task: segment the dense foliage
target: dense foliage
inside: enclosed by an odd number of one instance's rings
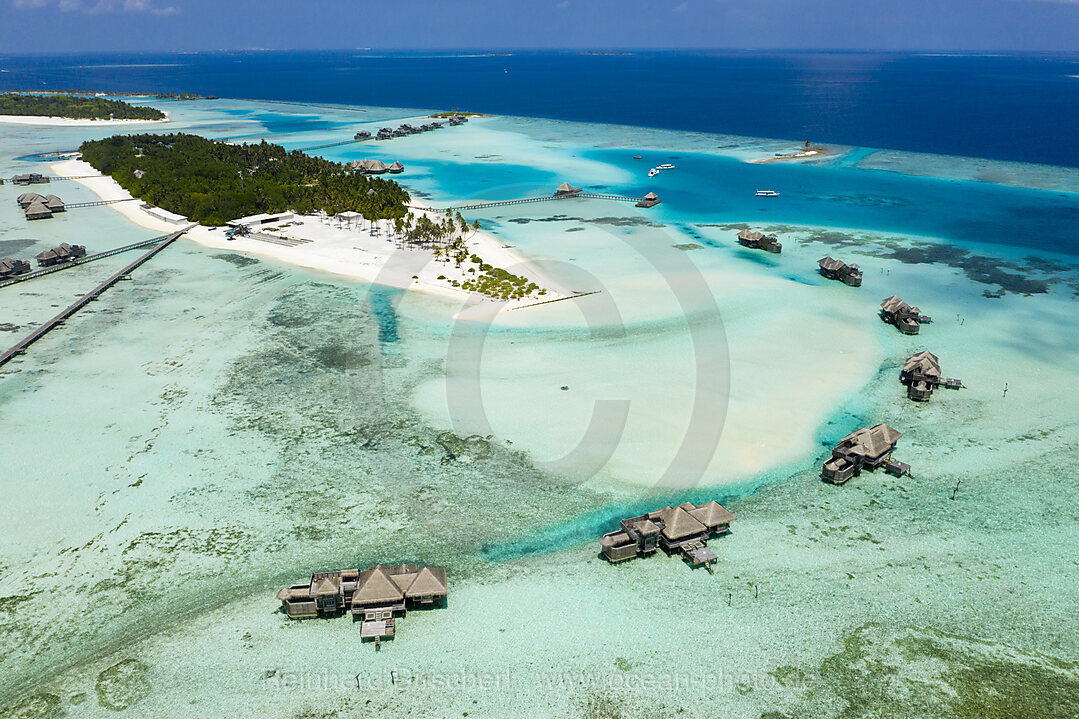
[[[63,95],[34,95],[9,93],[0,95],[0,115],[12,115],[60,117],[79,119],[121,119],[160,120],[166,117],[164,113],[151,107],[135,106],[122,101],[100,98]]]
[[[186,134],[140,134],[84,142],[80,148],[84,159],[103,174],[108,174],[133,195],[162,208],[207,225],[221,225],[232,219],[259,213],[292,210],[301,213],[358,211],[369,219],[401,218],[410,199],[406,191],[393,181],[372,178],[353,171],[346,166],[271,144],[234,145]]]

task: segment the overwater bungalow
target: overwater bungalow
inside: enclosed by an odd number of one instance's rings
[[[833,448],[832,455],[823,465],[822,474],[825,480],[838,485],[843,484],[853,476],[858,476],[863,469],[872,470],[882,466],[887,472],[900,476],[909,473],[910,465],[894,460],[891,455],[903,434],[883,423],[870,428],[863,428],[845,437]]]
[[[387,167],[388,172],[392,174],[398,174],[403,172],[405,168],[404,168],[403,164],[398,161],[396,161]]]
[[[930,317],[920,314],[920,309],[909,305],[897,296],[893,296],[882,300],[880,313],[882,320],[897,327],[901,333],[912,335],[918,334],[921,324],[932,322]]]
[[[38,173],[30,173],[28,174],[16,175],[12,177],[12,183],[16,185],[47,184],[50,182],[50,178]]]
[[[661,200],[654,192],[649,192],[646,196],[636,203],[636,207],[641,207],[648,208],[660,204]]]
[[[44,203],[49,210],[54,213],[59,212],[65,212],[65,204],[57,195],[49,194],[44,199]]]
[[[389,168],[383,161],[377,160],[368,160],[358,160],[351,163],[352,168],[366,174],[381,174],[387,172]]]
[[[857,264],[848,265],[842,261],[834,259],[829,256],[818,260],[820,274],[827,278],[839,281],[851,286],[856,287],[861,286],[863,273]]]
[[[26,261],[4,257],[6,258],[0,259],[0,280],[7,280],[28,272],[31,270],[31,265]]]
[[[24,210],[36,202],[40,202],[44,203],[45,197],[37,193],[28,192],[19,195],[17,198],[17,204]]]
[[[681,554],[693,567],[712,565],[718,558],[705,544],[708,539],[730,533],[730,523],[737,518],[714,500],[698,506],[688,502],[676,507],[667,507],[642,515],[621,520],[621,529],[604,535],[600,541],[602,555],[612,564],[640,557],[652,556],[659,548],[667,554]]]
[[[451,116],[448,121],[450,126],[457,126],[463,124],[468,121],[466,117],[460,116]]]
[[[71,245],[63,243],[58,246],[49,250],[39,253],[35,258],[40,266],[45,267],[71,261],[86,256],[86,250],[85,246],[79,245]]]
[[[747,228],[739,232],[737,239],[739,243],[746,247],[763,250],[772,253],[781,253],[782,247],[775,234],[765,235],[760,232],[750,230]]]
[[[388,127],[383,127],[385,128],[380,128],[376,136],[376,140],[383,140],[390,139],[393,135],[393,129]]]
[[[372,135],[369,131],[364,130],[356,132],[354,136],[354,140],[359,141],[365,141],[371,139]]]
[[[554,195],[559,196],[572,196],[581,193],[583,188],[579,187],[574,187],[568,183],[566,181],[556,188]]]
[[[336,617],[349,612],[354,621],[361,621],[361,640],[391,638],[395,635],[395,619],[405,615],[409,609],[445,607],[448,587],[445,569],[440,567],[419,567],[413,564],[402,564],[395,566],[376,566],[364,570],[350,569],[312,574],[309,583],[293,585],[279,590],[277,597],[282,603],[282,612],[291,619]]]
[[[909,399],[916,401],[928,401],[934,390],[942,386],[948,389],[963,389],[964,385],[960,379],[943,377],[941,371],[939,360],[937,356],[928,351],[922,351],[911,356],[904,363],[900,373],[900,381],[907,386]]]
[[[54,213],[48,208],[43,199],[34,202],[24,209],[26,220],[35,220],[51,218]]]

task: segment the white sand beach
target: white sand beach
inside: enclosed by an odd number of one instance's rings
[[[264,227],[260,232],[282,242],[248,236],[226,237],[227,228],[195,227],[184,236],[205,246],[268,258],[361,281],[420,291],[462,300],[473,296],[468,291],[452,286],[451,281],[463,282],[476,276],[468,271],[476,266],[467,260],[460,267],[451,261],[440,261],[427,249],[399,247],[392,236],[392,223],[388,221],[346,223],[330,218],[314,216],[298,216],[281,224]],[[109,206],[136,224],[160,232],[172,232],[185,224],[175,224],[153,217],[141,208],[142,204],[110,177],[100,175],[90,164],[80,160],[67,160],[50,165],[57,175],[74,178],[104,200],[127,200]],[[501,240],[490,233],[481,230],[470,233],[465,239],[467,249],[488,263],[524,277],[546,290],[546,294],[511,302],[508,306],[519,306],[572,294],[546,275],[533,263],[504,245]],[[439,219],[435,214],[413,209],[414,214],[426,214],[434,220]]]
[[[60,117],[5,115],[0,115],[0,124],[36,125],[61,127],[90,126],[157,125],[167,123],[171,121],[166,111],[166,118],[158,120],[120,119],[101,120],[97,119],[79,119]]]

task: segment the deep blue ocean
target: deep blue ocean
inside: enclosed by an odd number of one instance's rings
[[[67,89],[103,91],[190,92],[224,97],[405,107],[454,108],[495,113],[833,143],[1079,167],[1079,55],[942,55],[887,53],[766,53],[634,51],[628,54],[583,54],[574,52],[450,53],[429,54],[334,51],[116,55],[0,56],[0,90]]]

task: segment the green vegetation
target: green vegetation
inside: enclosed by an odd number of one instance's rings
[[[0,94],[0,115],[13,115],[72,118],[77,119],[119,119],[160,120],[166,117],[164,113],[154,108],[130,105],[126,102],[95,97],[85,97],[65,95],[35,95],[12,93]]]
[[[449,111],[434,113],[429,116],[432,118],[447,118],[455,116],[476,117],[484,117],[483,113],[451,110]]]
[[[348,211],[360,212],[368,219],[401,218],[410,199],[406,191],[393,181],[372,178],[356,172],[343,165],[271,144],[233,145],[188,134],[141,134],[84,142],[80,148],[84,160],[103,173],[111,176],[133,195],[159,207],[207,225],[221,225],[232,219],[257,213],[291,210],[301,213],[323,211],[332,214]]]
[[[468,272],[477,276],[464,281],[448,280],[452,286],[504,300],[520,299],[535,293],[543,296],[547,292],[525,278],[488,264],[475,254],[470,254],[465,245],[466,238],[481,228],[477,220],[470,226],[460,213],[447,210],[445,217],[433,220],[425,214],[415,215],[411,213],[394,221],[394,233],[402,244],[412,247],[423,247],[431,250],[438,261],[453,262],[459,269],[469,258],[477,267],[469,267]],[[444,274],[437,279],[446,279]]]

